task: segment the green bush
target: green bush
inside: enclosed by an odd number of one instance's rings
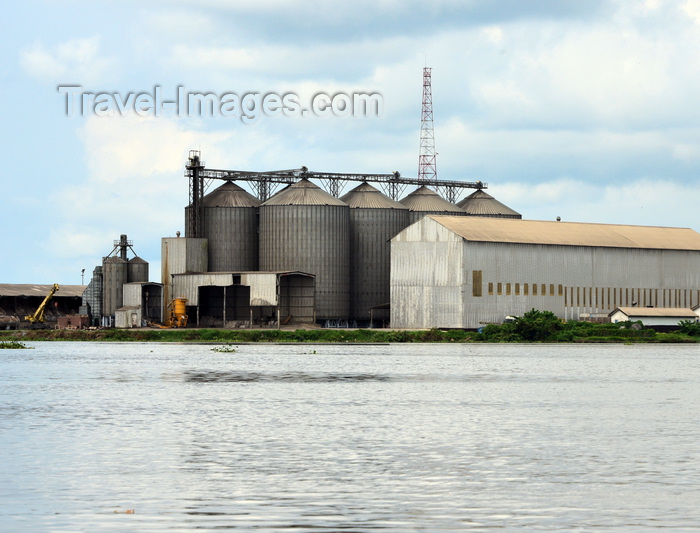
[[[549,340],[553,338],[556,332],[562,329],[562,323],[551,311],[539,311],[534,309],[527,312],[521,317],[517,317],[513,324],[513,331],[524,340],[529,341],[538,341]]]
[[[679,325],[680,327],[679,331],[685,335],[694,336],[700,336],[700,321],[682,320]]]

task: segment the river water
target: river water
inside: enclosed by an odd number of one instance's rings
[[[264,532],[295,531],[576,531],[698,531],[700,527],[700,345],[485,345],[481,344],[339,345],[237,345],[234,352],[216,352],[211,345],[34,342],[31,350],[0,350],[0,531],[31,531],[195,531],[221,529]]]

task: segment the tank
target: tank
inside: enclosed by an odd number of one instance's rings
[[[464,199],[457,203],[457,206],[464,210],[468,216],[496,217],[501,218],[511,218],[522,219],[522,215],[503,204],[482,190],[479,189]]]
[[[208,239],[208,268],[210,272],[232,272],[254,271],[258,269],[258,208],[261,202],[254,196],[230,180],[202,198],[203,214],[203,237]],[[189,218],[189,205],[186,209],[186,220]]]
[[[113,316],[116,309],[122,307],[123,299],[123,284],[127,282],[127,261],[124,260],[117,256],[112,256],[103,259],[103,303],[102,316]]]
[[[438,193],[423,185],[402,199],[400,203],[409,208],[409,224],[413,224],[425,216],[430,214],[443,215],[466,216],[464,210],[440,197]]]
[[[299,271],[316,275],[316,289],[315,296],[317,320],[348,320],[349,313],[349,206],[325,192],[305,178],[275,195],[260,206],[260,243],[259,266],[261,271]]]
[[[136,256],[127,262],[127,282],[149,282],[149,263],[140,257]]]
[[[340,198],[349,205],[350,225],[350,317],[354,320],[365,322],[370,320],[370,308],[389,303],[390,299],[390,240],[409,224],[409,209],[400,203],[392,200],[367,183],[363,183]]]

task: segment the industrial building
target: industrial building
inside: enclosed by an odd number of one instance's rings
[[[486,324],[503,322],[506,316],[523,314],[532,309],[547,310],[566,320],[579,320],[606,316],[619,307],[691,308],[700,302],[700,235],[691,229],[523,220],[511,218],[429,215],[401,231],[391,242],[391,326],[398,328],[478,328]]]

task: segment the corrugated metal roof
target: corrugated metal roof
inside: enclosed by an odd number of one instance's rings
[[[53,284],[42,284],[38,285],[28,284],[0,284],[0,296],[7,297],[17,296],[36,297],[46,297],[53,287]],[[59,284],[59,290],[55,293],[54,297],[81,297],[86,287],[83,285],[63,285]]]
[[[317,205],[329,205],[346,206],[347,204],[327,193],[307,179],[303,179],[286,188],[275,195],[262,204],[263,206],[280,205],[296,205],[300,206]]]
[[[582,246],[652,249],[663,249],[700,251],[700,234],[688,228],[657,227],[529,220],[505,218],[465,217],[429,215],[438,223],[469,241]]]
[[[413,211],[440,212],[446,212],[463,213],[463,210],[439,196],[439,194],[431,189],[424,185],[415,190],[399,202]]]
[[[508,207],[480,189],[479,189],[464,199],[457,203],[457,206],[461,208],[470,215],[475,216],[500,216],[521,218],[521,214]]]
[[[367,183],[364,182],[340,198],[344,202],[348,204],[350,208],[365,208],[388,209],[400,209],[404,210],[408,208],[402,204],[389,198],[380,191]]]
[[[257,198],[240,187],[231,181],[227,181],[213,191],[202,198],[202,205],[206,207],[258,207],[261,203]]]
[[[697,318],[697,314],[689,308],[658,308],[636,307],[619,307],[610,313],[609,316],[619,311],[630,317],[660,317],[683,318],[689,318],[693,319]]]

